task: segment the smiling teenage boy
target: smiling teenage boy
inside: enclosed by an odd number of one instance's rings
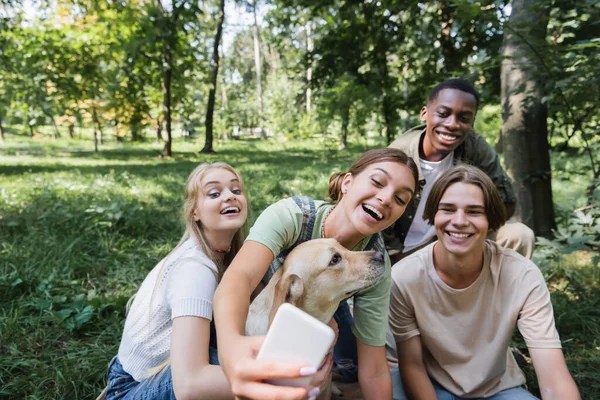
[[[401,260],[393,267],[389,318],[392,334],[398,348],[399,368],[392,368],[393,400],[444,400],[472,398],[491,400],[532,400],[537,398],[521,387],[526,381],[509,348],[512,335],[516,326],[527,344],[543,400],[579,400],[580,394],[566,366],[554,320],[550,294],[542,274],[535,264],[513,250],[504,248],[487,238],[488,231],[499,229],[506,220],[499,194],[488,176],[474,166],[455,166],[442,174],[434,185],[425,206],[424,217],[434,229],[439,240]]]
[[[420,193],[416,195],[404,214],[384,235],[389,254],[393,263],[435,240],[435,229],[423,219],[424,205],[434,183],[442,173],[458,162],[474,165],[482,170],[491,178],[499,192],[508,218],[514,213],[516,199],[510,180],[500,164],[498,155],[484,139],[474,131],[474,123],[479,104],[479,96],[475,88],[467,81],[460,79],[451,79],[441,83],[432,89],[426,105],[421,110],[420,119],[426,124],[411,129],[394,141],[390,146],[404,151],[418,164]],[[501,246],[513,249],[530,259],[535,240],[533,231],[521,223],[511,223],[498,230],[496,240]]]

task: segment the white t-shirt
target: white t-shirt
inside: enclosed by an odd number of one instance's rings
[[[140,381],[148,376],[150,370],[162,364],[170,357],[170,339],[173,319],[182,316],[195,316],[212,320],[213,297],[217,284],[216,273],[217,267],[203,252],[195,240],[190,238],[157,264],[144,280],[134,299],[126,319],[124,330],[118,353],[118,357],[124,368],[135,380]]]
[[[421,199],[408,232],[405,239],[403,253],[408,252],[429,242],[435,235],[435,227],[423,219],[423,214],[426,200],[434,184],[442,173],[449,169],[452,165],[453,157],[453,153],[449,153],[445,158],[437,162],[432,162],[421,159],[419,159],[422,174],[426,182],[423,188]]]

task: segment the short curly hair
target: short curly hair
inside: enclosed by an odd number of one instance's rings
[[[442,82],[435,86],[431,91],[429,95],[427,103],[429,104],[436,99],[438,95],[442,90],[449,89],[453,89],[461,91],[465,93],[471,94],[475,98],[476,102],[476,108],[479,108],[480,101],[480,97],[478,92],[472,84],[464,79],[454,78]]]

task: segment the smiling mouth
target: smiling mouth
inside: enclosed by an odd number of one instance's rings
[[[459,136],[451,134],[438,132],[439,137],[445,141],[451,142],[459,140]]]
[[[454,238],[461,239],[465,239],[470,237],[474,234],[468,233],[449,232],[447,232],[448,235]]]
[[[227,207],[227,208],[221,211],[220,214],[223,215],[231,214],[235,214],[240,212],[240,209],[237,207]]]
[[[378,221],[384,220],[383,219],[384,217],[383,216],[380,212],[373,207],[369,205],[365,204],[363,204],[362,207],[364,211]]]

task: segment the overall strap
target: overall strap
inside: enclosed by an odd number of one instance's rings
[[[384,241],[383,236],[381,232],[375,234],[373,234],[371,238],[365,247],[364,250],[375,250],[385,254],[386,250],[386,247]]]
[[[292,198],[298,207],[302,211],[303,219],[299,236],[295,243],[290,247],[281,251],[271,264],[263,277],[263,281],[266,285],[273,275],[283,264],[288,254],[298,245],[311,239],[314,227],[316,216],[316,209],[314,201],[311,197],[305,196],[293,196]]]

